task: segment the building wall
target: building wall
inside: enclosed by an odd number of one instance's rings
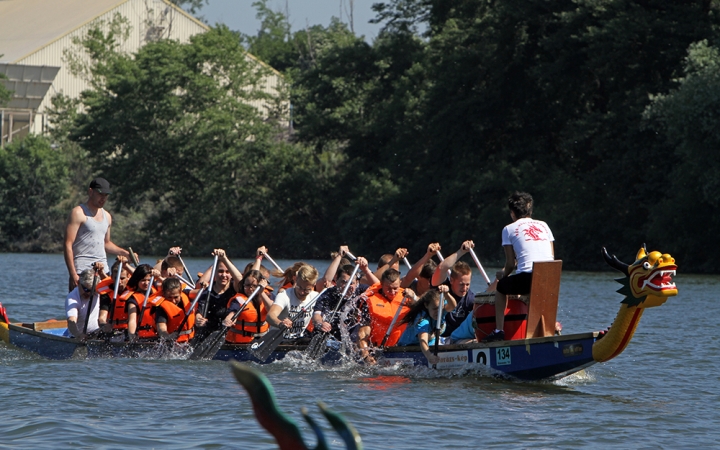
[[[176,40],[186,44],[193,35],[207,31],[207,27],[178,8],[162,0],[129,0],[124,3],[106,12],[95,19],[78,27],[74,30],[15,62],[20,64],[61,67],[52,86],[38,109],[39,115],[44,115],[51,102],[51,98],[58,93],[63,93],[72,98],[78,98],[82,91],[91,87],[86,80],[77,77],[71,73],[64,59],[64,51],[76,48],[73,38],[82,38],[97,22],[104,22],[102,27],[105,32],[109,31],[108,24],[118,12],[128,20],[131,28],[129,37],[120,47],[123,52],[134,53],[143,45],[150,41],[165,38]],[[273,75],[269,76],[262,85],[266,92],[274,93],[283,79],[280,74],[272,70]],[[34,122],[33,131],[38,133],[44,131],[43,126],[47,121],[38,116]],[[264,112],[264,103],[253,102],[252,105]],[[89,58],[83,55],[84,59],[89,62]],[[247,57],[257,62],[251,55]]]

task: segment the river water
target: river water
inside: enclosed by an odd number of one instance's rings
[[[485,373],[459,371],[441,375],[429,369],[375,369],[357,366],[334,368],[316,367],[299,357],[259,367],[271,380],[282,409],[300,424],[309,445],[316,441],[298,411],[305,405],[323,427],[334,448],[344,448],[315,405],[319,399],[346,417],[360,431],[366,449],[507,448],[717,448],[720,441],[720,357],[717,329],[719,276],[684,275],[679,261],[678,296],[644,314],[633,341],[619,357],[556,382],[520,382],[495,378]],[[0,422],[0,448],[108,448],[207,448],[256,449],[275,448],[273,439],[256,422],[248,396],[235,381],[226,362],[212,361],[106,359],[102,360],[48,361],[0,343],[0,394],[5,412]],[[0,300],[13,321],[36,321],[62,317],[67,278],[61,255],[0,254]],[[616,271],[598,273],[563,272],[558,317],[566,334],[606,329],[620,307]],[[207,268],[211,259],[186,259],[192,273]],[[475,272],[472,290],[481,292],[482,278]],[[329,262],[313,261],[323,271]],[[292,261],[277,261],[286,268]],[[248,261],[235,261],[240,268]]]

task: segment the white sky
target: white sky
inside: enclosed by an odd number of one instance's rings
[[[303,28],[307,25],[318,25],[328,26],[332,16],[341,18],[343,22],[349,22],[348,16],[350,0],[270,0],[267,5],[274,11],[280,10],[284,11],[287,3],[292,30],[296,31]],[[251,35],[256,35],[261,22],[256,18],[256,10],[252,6],[253,0],[210,0],[197,14],[211,25],[222,23],[226,25],[232,30]],[[381,0],[354,0],[353,22],[356,35],[364,35],[368,42],[372,41],[380,29],[380,25],[367,23],[376,16],[371,8],[372,4]]]

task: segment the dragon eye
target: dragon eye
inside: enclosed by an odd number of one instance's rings
[[[646,262],[643,263],[643,268],[647,270],[648,270],[652,267],[650,263],[646,261]]]

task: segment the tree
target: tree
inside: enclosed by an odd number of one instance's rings
[[[646,110],[645,117],[650,128],[659,132],[666,138],[666,145],[673,150],[674,158],[666,160],[664,170],[654,179],[667,194],[649,217],[649,227],[652,233],[667,243],[673,249],[673,256],[686,265],[705,271],[715,271],[714,252],[704,239],[720,234],[720,218],[714,213],[720,206],[720,156],[717,151],[720,146],[720,130],[717,125],[720,121],[720,50],[704,40],[690,46],[685,61],[684,76],[678,79],[678,86],[667,93],[655,96]]]
[[[67,210],[63,208],[68,189],[67,162],[62,153],[52,148],[48,139],[31,135],[20,141],[15,141],[0,149],[0,250],[5,251],[59,251],[62,240],[63,224]]]
[[[256,106],[261,101],[273,101],[272,96],[259,88],[267,69],[247,56],[236,34],[222,26],[191,38],[189,45],[166,40],[150,43],[131,56],[105,50],[95,52],[104,56],[91,68],[97,88],[83,93],[81,99],[85,109],[74,122],[70,137],[90,152],[96,168],[115,184],[113,195],[119,206],[131,210],[139,205],[150,212],[142,227],[147,236],[143,247],[159,251],[171,244],[180,243],[189,251],[204,252],[218,246],[245,251],[255,248],[259,241],[271,245],[281,243],[289,251],[309,248],[301,238],[317,229],[310,220],[312,201],[296,202],[295,197],[322,198],[313,191],[320,170],[316,156],[301,146],[284,142],[282,118],[266,114]],[[108,39],[91,32],[82,43],[91,52]],[[292,243],[283,242],[292,235],[299,237]]]

